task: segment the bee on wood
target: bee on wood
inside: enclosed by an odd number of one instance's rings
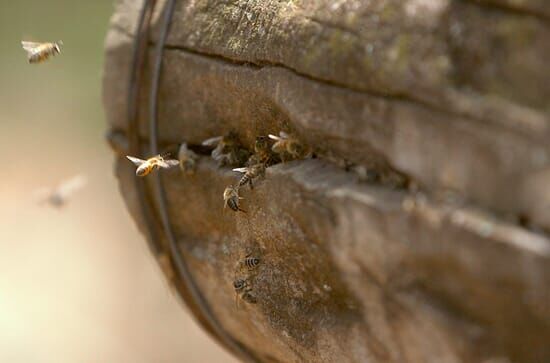
[[[242,148],[237,135],[234,131],[231,131],[224,136],[214,137],[203,141],[202,145],[205,146],[214,147],[211,154],[213,159],[218,162],[220,167],[226,166],[237,166],[244,165],[244,164],[251,154],[246,149]]]
[[[236,168],[232,170],[237,172],[244,173],[244,174],[241,178],[238,183],[239,188],[249,183],[250,189],[253,189],[253,179],[260,177],[265,177],[265,172],[266,168],[264,164],[260,163],[249,167],[241,168]]]
[[[35,196],[39,204],[43,204],[46,203],[54,207],[60,208],[66,204],[70,196],[85,186],[87,182],[87,178],[82,175],[77,175],[63,182],[55,188],[46,188],[40,189],[35,192]]]
[[[231,166],[231,167],[244,165],[249,158],[250,154],[246,149],[242,148],[238,148],[233,150],[226,154],[222,154],[218,162],[221,167],[226,166]]]
[[[27,52],[27,58],[29,63],[40,63],[55,55],[60,53],[60,46],[63,44],[62,41],[54,42],[47,42],[41,43],[39,42],[21,41],[22,48]]]
[[[297,139],[282,131],[277,136],[269,134],[269,139],[276,140],[272,147],[272,151],[276,153],[280,156],[283,161],[293,160],[308,157],[311,153],[306,146],[302,145]]]
[[[240,211],[244,213],[246,213],[247,212],[240,207],[239,199],[245,199],[239,196],[238,188],[232,186],[228,186],[224,191],[223,195],[224,203],[224,209],[228,207],[232,210],[236,212]]]
[[[185,142],[180,145],[178,153],[179,165],[183,172],[192,173],[196,170],[196,162],[198,158],[197,154],[190,150]]]
[[[136,173],[137,176],[143,177],[151,173],[153,170],[161,168],[168,169],[175,166],[179,164],[178,160],[169,159],[165,159],[166,155],[159,154],[148,159],[144,160],[131,156],[125,156],[137,166]]]
[[[249,270],[256,268],[259,264],[260,263],[260,259],[257,257],[252,257],[252,255],[250,254],[245,257],[245,258],[242,262]]]
[[[248,303],[252,304],[256,304],[257,300],[252,291],[252,288],[246,279],[238,278],[234,280],[233,285],[236,295],[236,306],[238,309],[238,297],[240,296],[242,300]]]
[[[246,280],[241,278],[238,278],[234,280],[233,285],[234,288],[237,293],[243,292],[246,287],[248,287],[248,284]]]

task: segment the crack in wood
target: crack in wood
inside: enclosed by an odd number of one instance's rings
[[[550,122],[543,114],[505,102],[500,102],[501,110],[497,109],[490,104],[486,104],[475,99],[475,95],[469,96],[463,94],[458,91],[450,89],[444,89],[440,90],[443,96],[433,99],[412,96],[404,92],[387,93],[374,91],[352,86],[348,84],[314,76],[300,71],[283,63],[263,59],[251,61],[247,61],[210,52],[203,49],[193,49],[185,46],[166,43],[165,48],[169,50],[178,51],[213,60],[223,63],[249,67],[259,70],[269,67],[280,68],[288,71],[299,77],[315,82],[362,95],[385,100],[411,104],[450,116],[460,117],[467,121],[482,123],[489,122],[499,127],[505,128],[515,132],[519,132],[533,139],[539,138],[548,132],[546,125]],[[526,111],[533,119],[534,130],[526,130],[521,123],[514,125],[507,118],[513,111]],[[121,26],[115,23],[112,28],[131,38],[133,34]],[[475,113],[492,114],[498,111],[498,114],[487,118]],[[156,43],[151,39],[148,44],[152,46]]]

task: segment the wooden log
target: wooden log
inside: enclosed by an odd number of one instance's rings
[[[195,176],[173,170],[162,174],[172,223],[181,248],[214,311],[227,331],[264,361],[483,362],[540,362],[550,360],[550,241],[546,233],[550,226],[550,103],[550,75],[544,60],[550,57],[549,7],[542,1],[361,0],[304,2],[195,0],[178,1],[165,52],[159,104],[160,142],[165,145],[184,141],[196,146],[204,139],[236,129],[243,144],[251,150],[255,137],[287,129],[313,148],[318,159],[273,166],[254,190],[244,194],[247,214],[223,213],[222,190],[238,176],[202,156]],[[111,130],[110,139],[118,156],[117,172],[128,207],[136,220],[142,219],[135,197],[132,166],[122,158],[127,151],[126,98],[133,37],[141,2],[123,0],[118,2],[106,43],[104,102]],[[235,264],[249,251],[259,255],[262,264],[249,277],[258,303],[235,306]],[[142,101],[138,123],[142,139],[148,139],[147,104]],[[383,176],[375,182],[364,182],[354,167],[363,167]],[[156,42],[160,6],[153,18],[152,43]],[[146,101],[149,85],[145,83],[141,99]],[[144,80],[151,78],[147,65]]]

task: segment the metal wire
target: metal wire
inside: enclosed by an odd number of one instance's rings
[[[161,182],[160,174],[156,173],[153,177],[153,187],[158,203],[158,210],[162,224],[168,243],[169,250],[174,262],[176,269],[189,292],[193,301],[214,332],[225,345],[242,359],[248,362],[257,362],[258,360],[243,346],[236,341],[221,325],[214,315],[209,305],[197,285],[179,248],[170,223],[167,207],[165,191]],[[160,29],[160,34],[155,48],[153,69],[151,80],[149,116],[150,148],[151,155],[155,155],[159,153],[158,146],[158,118],[157,120],[159,94],[160,76],[162,68],[162,58],[165,44],[175,6],[175,0],[167,0]]]
[[[156,0],[145,0],[141,9],[135,33],[132,62],[130,75],[127,105],[127,118],[129,145],[129,154],[137,156],[141,156],[138,123],[138,106],[139,92],[143,74],[142,70],[147,49],[148,36],[151,19]],[[137,192],[138,202],[142,211],[145,226],[148,234],[148,239],[150,247],[156,256],[162,249],[154,242],[158,240],[156,225],[152,212],[146,200],[146,194],[144,181],[135,177],[135,187]]]

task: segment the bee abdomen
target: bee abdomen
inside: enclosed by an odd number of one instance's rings
[[[49,52],[39,52],[31,55],[28,58],[29,63],[39,63],[45,60],[49,57]]]
[[[246,257],[244,261],[244,265],[250,269],[256,268],[259,264],[260,263],[260,259],[256,257]]]
[[[246,185],[252,178],[247,174],[245,174],[240,180],[238,184],[239,187]]]
[[[237,200],[237,198],[230,198],[227,202],[228,207],[235,211],[239,211],[240,209]]]

